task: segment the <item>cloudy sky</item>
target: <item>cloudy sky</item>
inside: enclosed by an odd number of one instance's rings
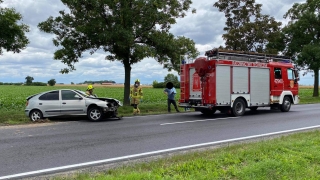
[[[70,84],[71,82],[78,83],[90,80],[113,80],[119,83],[124,83],[124,66],[119,62],[112,62],[105,60],[105,54],[101,53],[96,53],[92,55],[86,54],[75,66],[76,70],[68,74],[60,74],[59,71],[66,66],[59,61],[53,59],[53,52],[58,49],[52,43],[54,35],[41,32],[37,27],[38,23],[44,21],[50,16],[59,16],[58,12],[67,8],[58,0],[4,0],[0,7],[12,7],[22,14],[24,23],[30,25],[30,32],[26,33],[31,43],[21,53],[17,54],[6,52],[0,57],[0,82],[25,82],[25,76],[32,76],[36,82],[46,82],[51,79],[56,79],[57,83],[61,83]],[[184,36],[194,40],[200,55],[204,55],[204,51],[217,47],[224,44],[222,37],[225,20],[224,13],[219,12],[213,5],[216,0],[195,0],[191,8],[196,8],[197,14],[190,14],[186,17],[182,19],[178,19],[177,24],[174,25],[171,31],[175,36]],[[153,59],[146,59],[132,66],[131,83],[134,79],[139,78],[143,84],[150,84],[155,80],[161,82],[168,73],[172,73],[178,75],[176,71],[169,72],[158,63]],[[256,0],[257,3],[263,4],[262,11],[265,14],[269,14],[285,24],[288,22],[282,17],[295,2],[306,2],[299,0]],[[313,85],[313,79],[310,74],[301,78],[300,84],[309,85]]]

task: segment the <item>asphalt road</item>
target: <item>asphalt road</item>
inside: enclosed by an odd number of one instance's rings
[[[122,120],[107,120],[100,122],[92,122],[85,120],[71,121],[59,123],[8,127],[0,127],[0,179],[5,179],[9,177],[25,177],[23,175],[34,176],[46,171],[61,169],[67,169],[64,167],[79,167],[83,165],[93,165],[99,162],[111,162],[115,160],[120,160],[124,158],[135,157],[142,155],[149,155],[179,149],[186,149],[191,146],[202,146],[198,144],[208,143],[223,142],[230,140],[295,129],[320,126],[320,104],[315,104],[311,105],[295,105],[291,107],[291,111],[287,113],[261,108],[254,112],[247,111],[244,117],[234,118],[218,113],[210,117],[201,115],[199,112],[191,113],[175,113],[163,115],[139,116],[123,118]]]

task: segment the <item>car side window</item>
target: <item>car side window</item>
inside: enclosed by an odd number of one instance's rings
[[[80,96],[74,92],[69,90],[62,90],[62,100],[79,100],[79,98]]]
[[[40,96],[39,99],[40,100],[59,100],[59,91],[52,91],[47,93],[46,93]]]

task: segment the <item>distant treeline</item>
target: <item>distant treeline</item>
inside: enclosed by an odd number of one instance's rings
[[[18,85],[33,86],[47,86],[47,83],[39,82],[33,82],[29,84],[21,83],[6,83],[0,82],[0,85]]]
[[[153,88],[166,88],[166,86],[167,82],[153,82],[153,86],[152,84]],[[180,82],[173,82],[174,87],[176,88],[180,88]]]
[[[84,81],[83,84],[95,84],[110,83],[117,83],[115,81],[111,80],[102,80],[98,81]]]

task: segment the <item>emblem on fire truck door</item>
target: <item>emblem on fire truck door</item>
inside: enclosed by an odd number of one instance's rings
[[[192,91],[201,91],[201,88],[200,79],[199,75],[195,72],[192,77],[193,79]]]
[[[275,79],[274,82],[276,84],[283,84],[283,79]]]

